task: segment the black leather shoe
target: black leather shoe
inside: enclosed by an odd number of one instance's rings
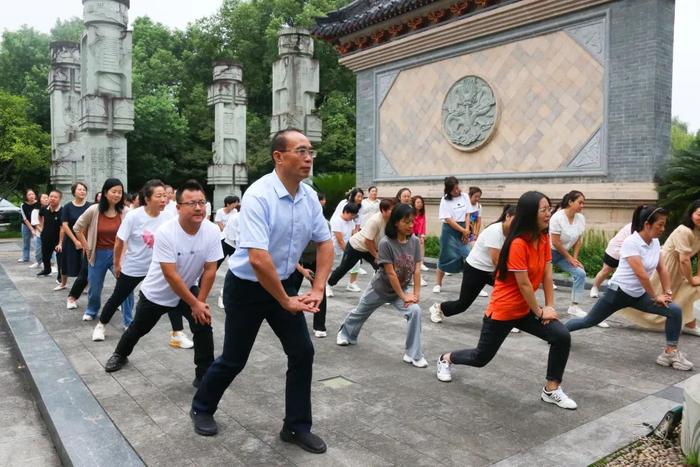
[[[310,432],[301,432],[290,430],[284,427],[280,433],[280,437],[282,441],[295,444],[307,451],[313,453],[318,453],[318,454],[326,452],[327,446],[325,442],[318,436]]]
[[[42,271],[36,274],[38,276],[47,276],[51,274],[51,271]]]
[[[202,378],[200,377],[195,377],[193,381],[192,382],[192,386],[196,388],[200,388],[199,387],[202,381]]]
[[[218,434],[218,427],[213,415],[206,413],[202,412],[198,412],[192,409],[191,408],[190,415],[193,422],[194,427],[194,431],[198,434],[204,436],[212,436]]]
[[[110,372],[114,372],[120,370],[128,361],[128,357],[122,357],[114,352],[108,360],[105,366],[105,371],[109,373]]]

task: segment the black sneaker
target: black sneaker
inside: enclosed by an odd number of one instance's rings
[[[301,432],[283,428],[280,434],[280,438],[282,441],[294,444],[309,452],[318,454],[326,452],[327,448],[326,443],[318,436],[310,432]]]
[[[194,409],[191,409],[190,416],[193,422],[194,427],[194,431],[198,434],[204,436],[212,436],[218,434],[218,427],[213,415],[207,413],[195,411]]]
[[[37,272],[36,276],[47,276],[51,274],[51,271],[42,271],[38,273]]]
[[[105,371],[109,373],[110,372],[114,372],[120,370],[128,361],[128,357],[123,357],[115,353],[114,352],[108,360],[105,366]]]

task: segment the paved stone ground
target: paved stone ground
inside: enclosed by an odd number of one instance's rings
[[[2,382],[2,395],[0,399],[0,443],[0,466],[59,466],[60,462],[45,425],[37,408],[21,365],[16,357],[11,337],[4,322],[0,318],[0,382]]]
[[[406,326],[392,307],[381,307],[366,324],[357,346],[335,346],[334,332],[345,314],[356,304],[360,294],[346,291],[342,280],[329,304],[328,320],[329,338],[314,340],[316,351],[313,388],[314,431],[326,439],[330,450],[324,455],[313,455],[279,441],[278,433],[281,426],[286,360],[276,336],[264,324],[246,367],[223,398],[217,417],[221,434],[210,439],[194,435],[187,415],[194,390],[190,384],[193,377],[192,351],[168,348],[169,321],[165,317],[138,345],[124,370],[109,375],[102,370],[120,335],[120,315],[108,326],[106,342],[95,343],[90,340],[92,324],[79,321],[87,299],[81,297],[78,310],[65,310],[65,292],[52,292],[53,279],[36,277],[25,265],[16,263],[17,253],[2,247],[0,262],[100,403],[148,465],[490,465],[586,465],[619,448],[646,432],[641,422],[654,423],[683,396],[678,384],[693,374],[660,367],[653,362],[663,346],[663,334],[640,331],[613,317],[610,329],[596,328],[575,333],[564,388],[579,404],[578,411],[565,411],[538,400],[546,368],[547,345],[526,333],[509,336],[496,358],[485,368],[456,367],[450,385],[435,379],[434,360],[442,352],[476,345],[487,299],[479,298],[469,311],[436,325],[429,320],[428,306],[438,300],[455,298],[462,276],[447,277],[441,295],[432,294],[433,272],[426,273],[429,285],[422,294],[424,351],[431,364],[428,369],[417,369],[401,362]],[[215,298],[210,300],[214,314],[214,337],[217,354],[223,341],[223,311],[216,308]],[[683,335],[682,345],[692,361],[700,362],[700,338]],[[556,292],[558,309],[565,310],[569,291],[562,287]],[[225,271],[222,266],[214,289],[217,294]],[[111,279],[106,282],[104,299],[114,283]],[[370,276],[360,276],[362,287]]]

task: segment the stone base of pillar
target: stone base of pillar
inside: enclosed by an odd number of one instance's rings
[[[212,205],[214,211],[224,206],[223,200],[227,196],[231,195],[242,196],[242,190],[247,184],[247,169],[245,164],[228,165],[216,164],[208,166],[207,184],[215,187],[214,192],[214,199]]]

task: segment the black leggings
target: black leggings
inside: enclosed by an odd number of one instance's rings
[[[221,243],[223,251],[224,256],[219,260],[217,262],[217,270],[223,262],[227,257],[232,256],[235,251],[234,247],[225,242],[225,240],[221,240]]]
[[[479,342],[476,348],[451,352],[450,361],[455,364],[483,367],[491,361],[510,332],[514,327],[547,341],[550,345],[546,379],[552,381],[561,382],[568,358],[570,349],[570,334],[566,327],[560,321],[554,320],[545,325],[537,319],[531,311],[527,316],[516,320],[500,321],[484,316]]]
[[[473,302],[477,298],[479,293],[486,284],[493,285],[494,283],[493,273],[480,270],[466,263],[463,272],[460,294],[458,300],[444,302],[440,304],[440,308],[445,316],[452,316],[464,312]]]
[[[71,297],[76,300],[80,297],[88,283],[87,279],[88,269],[88,264],[86,256],[83,252],[81,255],[81,267],[79,272],[73,284],[69,293],[69,297]]]
[[[368,252],[361,252],[355,249],[347,242],[340,264],[331,274],[328,280],[328,284],[332,286],[336,285],[339,280],[349,271],[354,267],[356,263],[362,259],[366,260],[373,268],[376,271],[378,267],[373,256]]]
[[[58,242],[57,238],[46,237],[42,236],[41,239],[41,246],[42,254],[43,270],[42,272],[48,276],[51,272],[51,259],[55,251],[55,247]],[[61,281],[61,254],[57,252],[56,254],[57,258],[57,269],[58,271],[57,280]]]
[[[313,314],[313,329],[316,331],[326,331],[325,321],[326,323],[327,300],[324,287],[323,298],[319,305],[319,311]],[[295,270],[290,277],[292,285],[298,293],[304,279],[302,274]],[[301,263],[303,267],[312,270],[315,274],[316,270],[316,265],[315,261],[310,263]]]

